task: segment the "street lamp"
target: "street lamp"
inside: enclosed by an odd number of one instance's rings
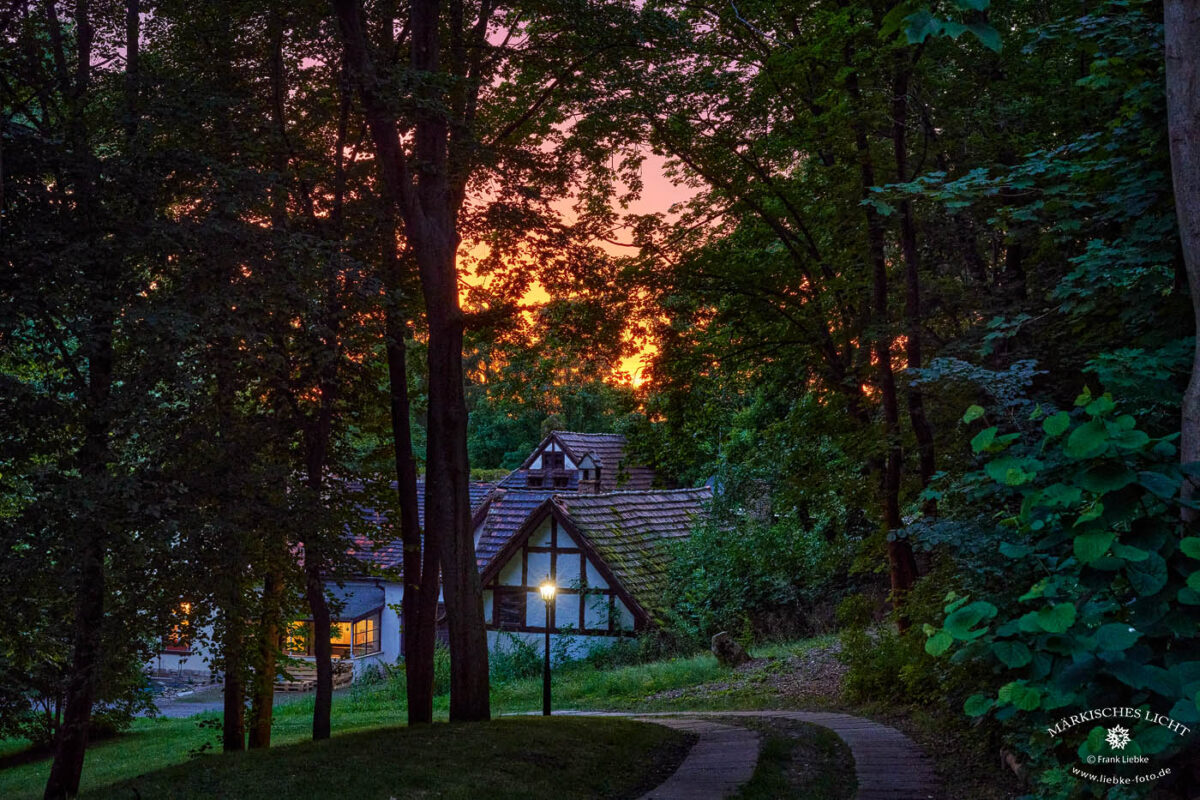
[[[545,603],[545,638],[543,684],[543,716],[551,716],[551,673],[550,650],[550,635],[552,607],[556,591],[556,587],[550,579],[540,585],[539,590],[542,598]]]

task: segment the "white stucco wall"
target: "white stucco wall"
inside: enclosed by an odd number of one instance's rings
[[[574,635],[566,637],[551,633],[551,663],[558,664],[565,650],[569,659],[575,660],[587,656],[593,649],[610,647],[621,638],[617,636],[584,635]],[[489,630],[487,634],[489,651],[495,651],[497,646],[508,648],[507,638],[511,636],[519,638],[537,649],[538,654],[542,654],[544,650],[544,633],[523,633]]]

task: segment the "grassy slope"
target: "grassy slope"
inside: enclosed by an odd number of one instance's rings
[[[267,752],[209,756],[86,794],[98,798],[128,798],[274,800],[284,797],[420,798],[593,798],[632,798],[653,787],[674,769],[691,745],[687,737],[661,726],[623,720],[531,717],[465,724],[439,724],[423,729],[396,727],[337,736],[328,741],[275,748]]]
[[[189,760],[189,753],[217,746],[219,730],[201,725],[219,719],[217,714],[203,714],[187,719],[136,719],[130,731],[116,738],[95,743],[88,751],[84,772],[84,786],[103,786],[129,777]],[[600,672],[581,665],[558,671],[554,675],[555,708],[629,708],[647,705],[641,699],[650,694],[719,679],[724,674],[710,654]],[[333,729],[335,734],[403,724],[406,718],[403,685],[387,683],[338,693],[334,700]],[[33,798],[39,796],[50,765],[43,759],[0,769],[0,798]],[[273,728],[273,745],[293,744],[308,740],[311,730],[312,698],[307,698],[278,707]],[[541,678],[498,685],[493,692],[493,715],[541,709]],[[6,756],[15,760],[24,744],[0,741],[0,766]],[[435,714],[445,719],[449,698],[443,695],[435,700]]]

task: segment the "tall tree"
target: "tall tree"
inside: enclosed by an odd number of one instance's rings
[[[1200,8],[1184,0],[1164,0],[1164,13],[1168,129],[1175,202],[1185,268],[1191,293],[1196,329],[1200,332]],[[1190,379],[1183,401],[1181,458],[1184,463],[1200,461],[1200,349],[1196,349]],[[1194,485],[1185,481],[1185,500],[1194,496]],[[1184,514],[1193,520],[1200,515],[1193,510],[1185,509]]]

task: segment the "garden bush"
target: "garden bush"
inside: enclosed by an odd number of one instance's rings
[[[924,625],[926,653],[955,664],[987,667],[986,688],[964,699],[963,710],[970,717],[990,717],[1002,725],[1008,745],[1026,762],[1041,797],[1069,797],[1081,790],[1067,770],[1089,755],[1110,754],[1103,728],[1084,723],[1076,735],[1051,736],[1046,732],[1061,718],[1092,708],[1127,707],[1165,715],[1187,726],[1200,727],[1200,538],[1194,525],[1180,523],[1180,498],[1182,480],[1197,473],[1193,465],[1179,466],[1173,435],[1155,438],[1140,430],[1133,416],[1121,413],[1111,396],[1094,397],[1086,391],[1076,401],[1074,411],[1035,412],[1041,434],[1002,433],[997,425],[984,426],[974,437],[971,448],[983,458],[982,469],[969,474],[959,488],[978,505],[995,509],[994,519],[1007,534],[997,550],[1008,559],[1004,592],[947,595],[937,623]],[[1135,731],[1121,755],[1147,755],[1165,763],[1177,757],[1186,741],[1160,725],[1134,726]],[[972,407],[964,419],[970,423],[984,417],[983,409]],[[1137,796],[1114,788],[1107,797]]]

